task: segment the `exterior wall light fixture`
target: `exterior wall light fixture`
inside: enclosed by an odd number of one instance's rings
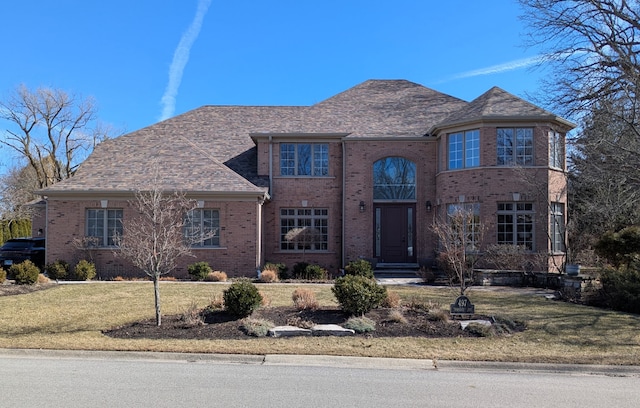
[[[360,201],[359,206],[359,210],[361,213],[365,212],[366,207],[364,201]]]
[[[427,212],[431,212],[432,208],[432,204],[430,200],[427,200],[426,203],[426,210]]]

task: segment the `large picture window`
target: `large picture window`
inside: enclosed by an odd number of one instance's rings
[[[497,128],[497,165],[519,165],[524,166],[533,165],[533,128]]]
[[[515,202],[511,203],[498,203],[497,222],[497,238],[498,244],[503,244],[524,246],[529,250],[533,250],[534,213],[532,203],[524,203]]]
[[[474,167],[480,166],[480,139],[479,130],[471,130],[469,131],[461,132],[449,134],[449,169],[456,169]]]
[[[329,159],[328,144],[283,143],[280,143],[280,176],[328,176]]]
[[[292,251],[303,251],[307,250],[316,251],[326,251],[328,248],[328,209],[292,208],[280,210],[280,246],[281,250]]]
[[[122,220],[123,216],[123,209],[86,209],[86,237],[92,238],[93,244],[99,247],[108,247],[115,246],[115,242],[116,236],[122,236],[123,230]]]
[[[373,167],[374,199],[379,200],[391,199],[396,200],[415,200],[416,196],[416,165],[411,161],[401,157],[389,157],[376,161]]]
[[[183,230],[185,239],[190,246],[195,247],[217,247],[220,243],[220,228],[219,211],[214,209],[195,209],[188,212],[185,217]]]

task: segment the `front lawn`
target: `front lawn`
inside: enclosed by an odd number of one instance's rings
[[[539,295],[472,289],[467,293],[476,307],[476,313],[487,316],[498,316],[526,322],[527,330],[504,337],[455,337],[451,338],[377,337],[316,337],[221,339],[198,340],[178,339],[114,338],[104,335],[103,331],[154,318],[153,291],[151,282],[95,282],[90,283],[54,285],[50,288],[29,293],[0,297],[0,348],[154,351],[257,354],[312,354],[457,360],[640,365],[640,316],[549,300]],[[163,316],[178,315],[196,307],[203,308],[226,288],[227,284],[177,282],[161,282]],[[291,306],[291,293],[299,286],[313,290],[321,306],[334,308],[338,305],[331,292],[331,285],[258,284],[259,290],[268,297],[271,307]],[[456,292],[450,288],[423,286],[389,286],[387,290],[398,293],[403,303],[436,301],[446,308],[456,298]]]

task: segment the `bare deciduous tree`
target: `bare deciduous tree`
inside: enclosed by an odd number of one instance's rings
[[[438,261],[440,265],[447,273],[451,285],[459,287],[460,295],[463,296],[465,292],[473,283],[473,269],[480,259],[480,249],[484,236],[484,226],[475,212],[473,205],[466,206],[460,205],[451,207],[451,211],[443,217],[437,219],[432,228],[438,239]]]
[[[96,144],[107,138],[109,130],[96,123],[96,110],[93,100],[77,98],[59,89],[41,88],[31,91],[25,86],[20,86],[10,96],[7,101],[0,101],[0,119],[5,121],[7,128],[0,136],[0,145],[7,148],[26,162],[28,167],[32,168],[35,173],[38,188],[43,188],[72,176],[81,162]]]
[[[178,258],[192,255],[189,243],[185,240],[183,228],[185,214],[194,208],[194,203],[179,192],[166,193],[161,190],[157,181],[149,191],[137,191],[135,200],[130,203],[137,211],[137,215],[131,219],[127,219],[123,226],[122,236],[118,236],[115,240],[118,248],[116,255],[128,260],[135,266],[143,271],[153,280],[156,318],[156,325],[161,326],[161,306],[159,282],[161,277],[175,270]]]

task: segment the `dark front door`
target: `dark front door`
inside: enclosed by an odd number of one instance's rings
[[[414,248],[415,242],[415,204],[395,204],[374,204],[375,220],[374,230],[375,244],[374,252],[379,262],[388,263],[411,263],[415,262],[415,252]]]

